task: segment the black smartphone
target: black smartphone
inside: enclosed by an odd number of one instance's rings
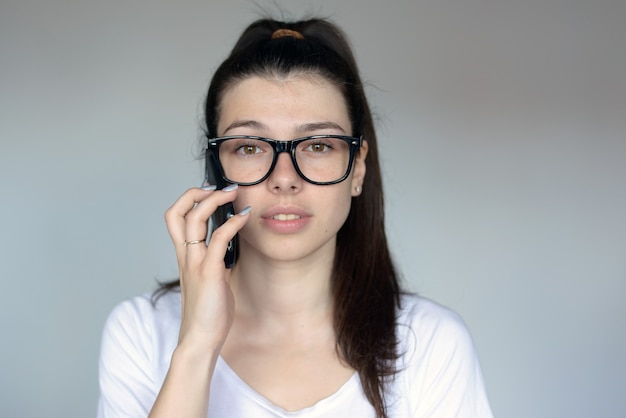
[[[213,185],[217,185],[217,189],[221,189],[229,185],[223,178],[218,168],[217,157],[211,149],[207,149],[205,161],[205,181]],[[215,230],[235,214],[234,206],[230,201],[226,204],[218,207],[209,220],[207,242]],[[226,268],[232,268],[237,260],[238,250],[238,238],[236,234],[231,241],[229,241],[225,255],[224,260]]]

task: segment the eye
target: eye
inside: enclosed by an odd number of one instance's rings
[[[262,152],[262,151],[259,146],[252,144],[245,144],[247,145],[242,145],[238,147],[236,151],[243,154],[248,155],[252,155],[257,154]]]
[[[319,141],[315,142],[313,142],[308,144],[305,149],[306,151],[310,151],[316,153],[322,153],[331,151],[333,147],[330,144]]]
[[[242,157],[247,157],[265,153],[270,152],[271,154],[271,146],[263,141],[247,138],[238,138],[236,139],[228,140],[226,143],[227,148],[224,149],[231,153],[232,153]]]

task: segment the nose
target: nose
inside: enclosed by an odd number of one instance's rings
[[[290,154],[287,152],[280,152],[277,156],[276,163],[268,179],[268,183],[271,189],[277,191],[296,191],[300,189],[303,181],[296,170]]]

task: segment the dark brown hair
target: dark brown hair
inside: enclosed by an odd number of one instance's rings
[[[271,77],[284,77],[292,74],[321,76],[339,88],[346,101],[352,125],[352,136],[363,136],[369,146],[366,162],[367,171],[360,196],[353,198],[348,218],[338,233],[332,281],[334,304],[334,325],[337,341],[337,349],[343,361],[358,372],[365,394],[380,418],[387,418],[385,400],[386,384],[397,371],[395,363],[397,359],[396,312],[400,305],[400,286],[389,252],[384,227],[384,202],[376,136],[372,116],[354,57],[346,37],[338,27],[326,20],[316,19],[287,23],[264,18],[253,23],[244,31],[229,56],[215,72],[209,88],[205,104],[206,133],[208,138],[218,136],[217,127],[221,99],[225,91],[236,83],[251,76]],[[295,31],[303,37],[286,35],[272,39],[272,35],[280,28]],[[169,283],[160,289],[173,288],[176,283]]]

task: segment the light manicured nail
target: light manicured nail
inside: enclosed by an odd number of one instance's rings
[[[207,182],[204,182],[201,187],[202,190],[207,191],[211,191],[216,190],[217,186],[216,185],[212,185]]]
[[[237,189],[239,184],[235,183],[233,184],[232,184],[223,188],[222,191],[227,192],[233,191]]]
[[[239,212],[239,215],[244,216],[251,212],[252,206],[247,206],[247,207],[243,209],[243,210]]]
[[[205,178],[200,187],[203,190],[208,190],[206,191],[215,190],[217,186],[216,185],[212,185],[207,178]]]

